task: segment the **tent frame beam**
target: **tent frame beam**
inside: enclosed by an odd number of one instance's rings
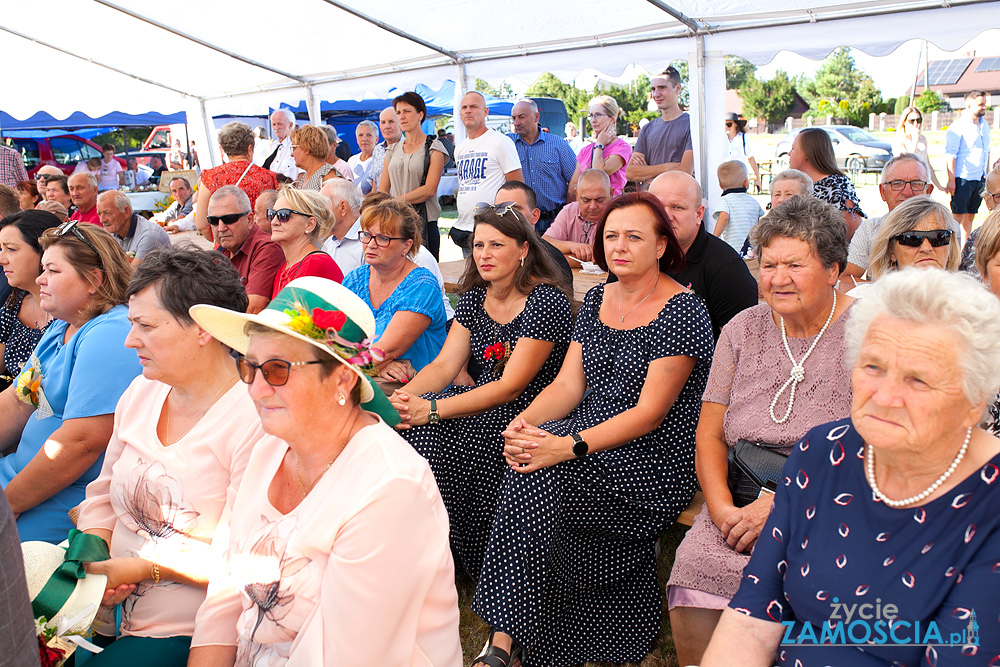
[[[452,60],[452,64],[460,64],[465,60],[460,54],[423,39],[364,13],[338,0],[322,0],[328,4],[338,8],[358,18],[406,40],[410,41],[441,54]]]
[[[665,12],[688,27],[694,35],[701,34],[706,28],[705,26],[672,7],[662,0],[646,0],[652,5]]]

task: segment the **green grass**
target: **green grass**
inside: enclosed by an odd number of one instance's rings
[[[660,536],[660,553],[657,563],[659,584],[663,600],[661,629],[655,644],[650,653],[637,667],[678,667],[669,621],[664,590],[673,561],[675,551],[688,527],[678,524],[674,524]],[[466,665],[471,665],[474,658],[482,649],[488,638],[489,628],[470,608],[474,590],[474,584],[468,576],[462,574],[457,577],[456,583],[458,591],[460,610],[460,636]],[[589,667],[607,667],[611,663],[588,663]]]

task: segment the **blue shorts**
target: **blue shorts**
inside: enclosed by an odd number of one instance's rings
[[[982,191],[985,186],[985,179],[975,180],[968,180],[956,177],[955,180],[955,192],[952,196],[951,201],[951,210],[953,214],[974,214],[978,212],[982,199]]]

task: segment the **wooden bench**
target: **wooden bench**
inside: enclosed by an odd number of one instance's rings
[[[688,508],[681,512],[676,522],[683,525],[691,526],[696,516],[700,513],[705,501],[703,493],[699,490],[695,495],[691,503]]]

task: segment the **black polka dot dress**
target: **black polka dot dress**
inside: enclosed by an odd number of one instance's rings
[[[663,423],[649,434],[624,445],[527,474],[505,470],[496,519],[472,609],[493,628],[511,635],[525,649],[525,667],[576,665],[587,661],[640,662],[651,647],[660,627],[661,599],[656,577],[655,544],[660,533],[688,506],[697,488],[694,463],[695,429],[713,352],[712,326],[702,299],[687,292],[673,296],[650,325],[628,330],[614,330],[598,320],[604,285],[590,290],[579,312],[572,339],[583,345],[583,366],[590,392],[568,419],[546,423],[541,426],[560,437],[594,426],[637,405],[650,361],[679,354],[696,358],[696,365]]]
[[[3,379],[8,377],[15,379],[28,359],[48,327],[48,324],[39,329],[29,327],[19,320],[18,315],[22,303],[27,293],[23,290],[17,289],[12,297],[14,303],[10,300],[0,308],[0,343],[4,344],[3,362],[4,368],[0,373],[0,389],[5,388],[11,384],[11,380]]]
[[[430,464],[449,514],[451,543],[457,564],[475,579],[479,579],[486,545],[495,519],[497,499],[506,465],[502,456],[503,440],[500,433],[556,376],[567,350],[573,326],[573,318],[568,298],[557,289],[548,285],[538,285],[529,294],[522,311],[510,323],[500,325],[491,318],[483,307],[486,287],[475,288],[463,294],[456,309],[456,318],[470,333],[471,353],[468,371],[479,387],[502,377],[502,366],[497,365],[509,349],[512,353],[520,337],[554,342],[555,346],[539,372],[516,400],[479,415],[443,420],[437,424],[427,424],[400,432]],[[426,393],[423,398],[440,400],[473,389],[466,386],[455,386],[443,393]],[[501,346],[505,351],[497,358]]]

